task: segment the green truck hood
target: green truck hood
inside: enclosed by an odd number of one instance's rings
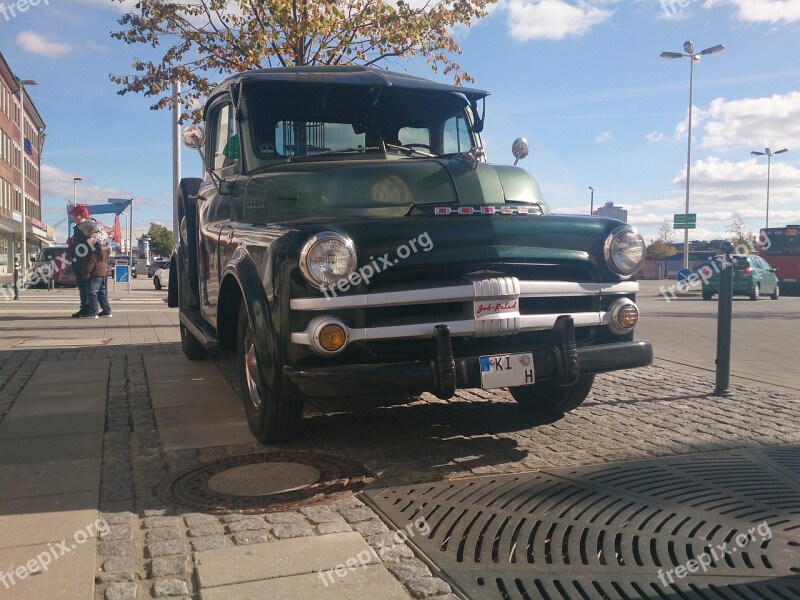
[[[503,205],[508,202],[531,204],[537,212],[550,213],[535,181],[524,169],[507,166],[495,166],[484,163],[475,164],[465,159],[354,159],[345,160],[327,160],[282,164],[252,175],[247,182],[244,198],[244,222],[275,222],[306,217],[312,218],[353,216],[396,217],[407,215],[414,206],[459,204],[469,206]]]

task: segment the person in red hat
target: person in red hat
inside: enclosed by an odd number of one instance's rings
[[[86,234],[78,227],[89,219],[90,214],[87,206],[81,205],[77,205],[69,212],[75,227],[73,235],[68,246],[67,259],[71,262],[73,270],[75,274],[80,297],[80,310],[72,315],[73,318],[79,318],[87,312],[88,307],[87,303],[86,282],[83,276],[83,269],[88,247]]]

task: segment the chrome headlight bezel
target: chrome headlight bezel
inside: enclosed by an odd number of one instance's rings
[[[606,239],[604,245],[604,251],[605,259],[609,269],[621,278],[626,279],[631,277],[640,270],[644,263],[646,256],[646,246],[642,237],[634,227],[623,225],[613,230]],[[641,250],[641,258],[635,262],[630,261],[628,265],[618,263],[616,259],[622,255],[616,246],[625,235],[625,237],[633,235],[638,241],[635,246],[631,245],[629,249],[634,249],[637,245]]]
[[[342,234],[335,232],[326,231],[317,234],[309,238],[302,247],[299,258],[299,265],[302,273],[307,282],[315,288],[320,289],[334,285],[339,281],[348,279],[357,268],[357,257],[354,244],[350,238]],[[335,240],[341,245],[341,249],[349,255],[345,258],[349,262],[346,274],[338,274],[332,277],[330,281],[326,280],[322,281],[315,275],[314,270],[309,264],[309,258],[316,244],[331,240]]]

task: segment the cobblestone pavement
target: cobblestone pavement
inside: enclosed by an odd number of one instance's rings
[[[638,459],[800,441],[800,398],[751,387],[736,387],[731,397],[712,397],[713,381],[690,378],[678,371],[658,367],[598,376],[592,394],[583,407],[561,419],[546,423],[527,416],[505,391],[462,390],[452,401],[441,401],[427,394],[414,398],[376,398],[347,402],[309,402],[300,439],[290,444],[269,449],[245,439],[241,445],[165,453],[161,450],[145,372],[144,356],[180,354],[179,344],[63,350],[0,352],[0,422],[40,361],[109,358],[111,365],[103,454],[100,511],[111,527],[98,543],[96,599],[199,598],[195,553],[209,550],[351,531],[360,533],[413,598],[455,598],[445,582],[435,577],[368,507],[352,496],[294,511],[241,515],[188,514],[162,504],[155,489],[165,477],[183,469],[223,457],[270,450],[307,451],[344,456],[361,462],[376,475],[369,487]],[[235,388],[238,384],[234,366],[222,357],[213,361]]]

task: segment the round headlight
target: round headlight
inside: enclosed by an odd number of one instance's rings
[[[633,228],[622,226],[611,232],[605,243],[605,255],[608,266],[617,274],[624,277],[629,277],[638,271],[644,263],[645,257],[645,244],[641,236]]]
[[[343,235],[333,232],[322,232],[307,240],[300,253],[300,268],[307,281],[316,287],[331,286],[347,278],[355,271],[357,264],[355,249],[351,240]]]

